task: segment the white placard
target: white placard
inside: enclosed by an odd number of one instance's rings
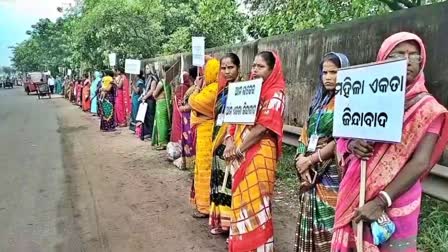
[[[339,70],[337,77],[336,97],[334,114],[333,133],[334,137],[355,138],[383,142],[392,142],[397,143],[401,142],[404,113],[405,94],[407,70],[407,60],[395,61],[362,65]]]
[[[70,76],[72,75],[72,70],[70,69],[67,70],[67,75]]]
[[[109,56],[109,65],[112,66],[116,66],[116,53],[110,53]]]
[[[230,83],[229,85],[225,111],[224,122],[228,123],[253,125],[255,122],[258,109],[259,102],[262,84],[262,79],[253,80],[242,82]]]
[[[192,37],[192,63],[194,66],[203,67],[205,63],[205,38],[203,37]]]
[[[140,103],[138,111],[136,118],[136,121],[139,122],[144,122],[147,109],[148,104],[146,103]]]
[[[126,59],[125,62],[125,73],[132,74],[139,74],[140,72],[141,65],[141,61],[139,60],[130,59]]]

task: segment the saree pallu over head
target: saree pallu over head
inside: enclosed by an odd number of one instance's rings
[[[214,106],[218,91],[218,84],[217,82],[220,64],[218,60],[214,59],[209,59],[205,67],[205,74],[204,78],[206,86],[199,92],[195,92],[190,95],[189,102],[192,109],[191,114],[191,124],[196,130],[197,137],[196,146],[196,159],[195,164],[194,179],[191,196],[191,201],[192,203],[200,213],[209,215],[210,199],[210,194],[211,190],[210,186],[212,159],[212,135],[214,124]]]
[[[393,49],[399,44],[406,41],[416,41],[420,47],[420,53],[422,57],[421,71],[412,83],[408,83],[406,89],[406,109],[404,118],[402,142],[398,144],[376,143],[374,147],[374,153],[367,163],[366,202],[373,199],[392,182],[399,172],[404,168],[428,130],[432,122],[439,118],[444,119],[438,140],[431,155],[430,164],[418,182],[410,189],[393,202],[392,207],[388,209],[388,214],[397,226],[397,230],[387,244],[388,251],[398,250],[403,251],[415,251],[416,247],[417,223],[421,193],[420,181],[430,170],[440,158],[448,141],[448,118],[446,109],[441,105],[430,95],[424,95],[428,92],[425,86],[425,78],[423,72],[426,61],[426,52],[422,40],[414,34],[401,32],[390,37],[384,41],[378,54],[377,61],[384,61]],[[360,160],[348,153],[348,146],[349,140],[339,139],[337,146],[338,156],[342,158],[342,164],[346,170],[340,188],[336,211],[334,231],[332,246],[332,251],[347,251],[354,246],[353,231],[350,224],[352,220],[359,202],[360,180]],[[383,251],[371,244],[369,234],[364,234],[364,246],[372,251]],[[400,240],[405,242],[393,249],[394,244],[399,244]],[[396,216],[397,211],[402,213]],[[398,241],[393,241],[395,237]]]
[[[283,130],[283,113],[285,105],[285,97],[284,93],[285,83],[283,76],[281,60],[277,54],[273,52],[275,59],[275,65],[270,76],[264,82],[262,87],[258,112],[255,125],[261,125],[271,131],[257,143],[248,149],[242,162],[233,161],[232,165],[234,172],[232,190],[232,207],[229,242],[229,252],[254,251],[274,252],[273,235],[272,202],[275,180],[277,161],[281,153]],[[233,133],[236,146],[240,146],[249,133],[253,126],[238,125]]]
[[[205,87],[198,93],[193,93],[189,99],[189,103],[192,108],[192,112],[191,121],[192,126],[199,124],[207,120],[214,119],[214,106],[218,91],[218,79],[219,69],[220,63],[216,58],[208,60],[204,70],[204,75]]]

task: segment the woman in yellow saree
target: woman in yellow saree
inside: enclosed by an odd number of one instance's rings
[[[250,251],[265,252],[274,252],[272,209],[272,199],[273,195],[277,162],[281,154],[283,131],[283,113],[285,105],[285,82],[283,76],[281,61],[277,54],[269,51],[258,53],[252,67],[251,79],[262,78],[263,81],[257,117],[254,126],[242,125],[232,126],[228,136],[233,138],[234,145],[227,145],[224,156],[231,160],[233,173],[232,198],[232,212],[230,225],[229,252],[246,252]]]
[[[211,185],[210,187],[212,159],[212,135],[213,131],[215,114],[214,107],[215,102],[218,92],[218,77],[220,65],[218,59],[211,59],[206,62],[204,72],[204,81],[196,84],[196,88],[189,98],[189,104],[191,108],[191,126],[197,128],[196,158],[194,172],[194,179],[191,197],[191,202],[196,208],[193,214],[194,218],[206,218],[209,214]]]

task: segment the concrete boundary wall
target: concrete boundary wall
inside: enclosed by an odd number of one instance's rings
[[[287,81],[287,109],[285,115],[285,123],[289,125],[301,126],[307,117],[308,106],[313,95],[318,78],[318,65],[325,52],[336,51],[347,54],[352,64],[360,64],[374,61],[378,50],[383,40],[391,34],[401,31],[413,32],[421,36],[427,46],[428,59],[425,71],[428,89],[443,105],[448,106],[448,2],[426,6],[397,12],[386,15],[366,18],[346,23],[334,25],[323,29],[316,29],[301,31],[230,46],[208,49],[207,53],[219,57],[228,52],[233,52],[239,55],[242,63],[242,71],[245,76],[249,73],[253,59],[257,52],[270,49],[278,51],[283,62],[285,77]],[[144,60],[143,64],[158,62],[162,64],[171,64],[180,59],[180,54]],[[184,54],[185,69],[191,64],[191,54]]]

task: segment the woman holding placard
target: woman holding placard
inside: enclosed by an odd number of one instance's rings
[[[300,185],[300,207],[297,225],[295,251],[329,251],[331,246],[332,232],[337,195],[340,181],[339,172],[336,164],[334,152],[336,142],[332,136],[333,130],[333,120],[335,99],[336,77],[339,68],[349,66],[349,60],[344,54],[331,52],[325,55],[319,66],[320,78],[318,84],[317,91],[312,101],[309,111],[309,118],[303,127],[297,150],[296,161],[296,166],[301,184]]]
[[[214,106],[218,91],[218,78],[220,65],[218,60],[213,58],[208,60],[205,66],[204,73],[204,80],[198,78],[195,84],[195,89],[189,100],[189,104],[191,108],[191,124],[197,131],[195,168],[194,171],[194,180],[193,189],[191,195],[191,202],[197,208],[192,215],[196,218],[207,218],[210,210],[210,195],[211,189],[210,185],[212,158],[212,135],[214,124],[215,113]]]
[[[371,228],[364,228],[363,243],[364,251],[417,251],[418,216],[419,216],[422,191],[421,181],[429,172],[441,156],[448,141],[448,117],[446,109],[431,96],[425,86],[425,78],[423,72],[426,61],[426,52],[423,42],[416,34],[402,32],[393,35],[384,41],[378,53],[377,61],[383,61],[389,59],[404,58],[408,59],[404,122],[403,127],[402,140],[400,144],[372,143],[357,139],[350,140],[340,139],[337,145],[338,155],[341,159],[344,175],[341,183],[335,217],[332,251],[351,251],[355,246],[355,239],[352,228],[352,221],[356,223],[363,221],[369,223]],[[361,160],[367,160],[366,204],[358,209],[360,186],[360,172]],[[393,227],[387,233],[385,227]],[[382,231],[380,236],[376,231]]]
[[[220,234],[229,232],[231,212],[231,196],[232,180],[230,176],[225,177],[227,163],[224,157],[224,150],[227,145],[233,145],[231,138],[225,138],[228,131],[228,124],[223,123],[224,112],[228,95],[228,84],[231,83],[241,81],[240,72],[240,59],[235,53],[229,53],[220,59],[220,70],[218,94],[215,104],[215,109],[216,121],[213,133],[213,160],[211,180],[211,202],[209,224],[211,234]]]
[[[234,144],[226,146],[224,156],[231,162],[233,178],[232,191],[232,211],[230,225],[229,251],[233,252],[262,251],[269,252],[274,251],[272,208],[272,203],[277,163],[282,149],[283,127],[283,113],[285,105],[285,81],[283,75],[281,60],[275,52],[263,51],[256,56],[252,66],[251,79],[263,78],[258,113],[254,125],[241,125],[233,126],[228,137],[232,139]]]

